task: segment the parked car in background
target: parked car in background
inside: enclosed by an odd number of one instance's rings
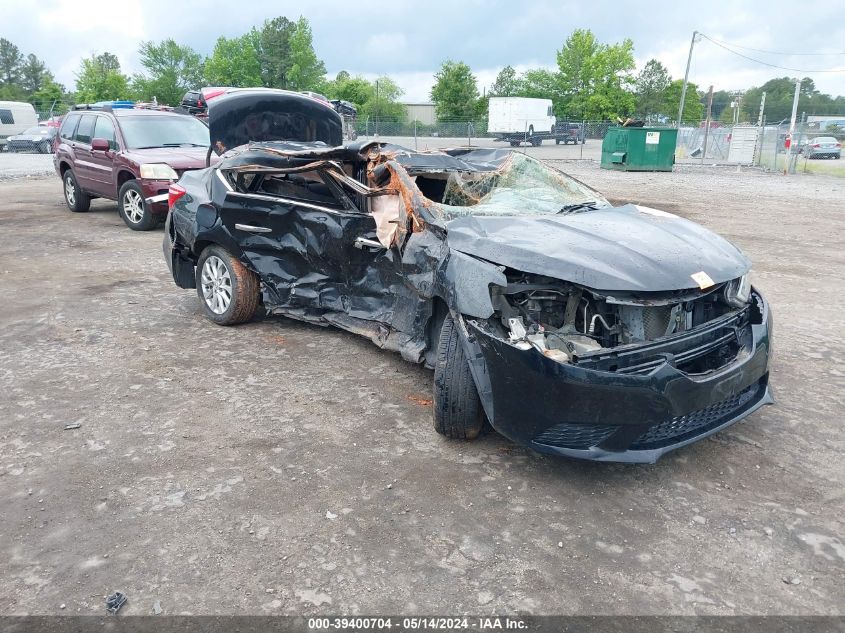
[[[829,136],[820,136],[808,140],[802,145],[801,152],[809,159],[820,159],[824,158],[837,159],[841,159],[841,149],[842,145],[835,137]]]
[[[23,102],[9,101],[0,101],[0,151],[5,151],[8,137],[20,134],[32,127],[37,125],[38,118],[32,104]]]
[[[12,152],[45,153],[50,153],[53,148],[53,142],[56,136],[57,128],[41,125],[37,125],[29,128],[20,134],[7,137],[7,151]]]
[[[319,102],[294,93],[272,94],[244,91],[216,99],[208,109],[212,147],[230,149],[213,168],[187,173],[170,187],[170,207],[162,250],[177,286],[194,289],[206,318],[223,326],[252,320],[260,304],[269,313],[345,329],[433,370],[434,429],[452,439],[473,439],[481,433],[486,421],[506,437],[541,452],[601,461],[653,462],[663,454],[724,429],[773,401],[768,386],[771,318],[767,302],[749,280],[750,260],[732,243],[684,218],[633,203],[614,206],[588,186],[523,153],[482,148],[421,152],[378,142],[342,144],[341,116]]]
[[[586,124],[579,122],[562,121],[555,124],[555,144],[577,144],[579,143],[584,144],[586,141]]]
[[[107,105],[98,110],[73,110],[65,116],[55,144],[54,165],[63,182],[64,195],[68,208],[75,212],[88,211],[91,198],[100,197],[118,201],[118,213],[130,229],[137,230],[153,229],[167,214],[167,194],[170,183],[178,179],[185,171],[205,167],[209,150],[209,130],[204,123],[189,115],[145,109],[113,108]]]
[[[191,115],[198,116],[203,116],[206,114],[209,100],[226,92],[230,88],[224,87],[205,87],[186,92],[181,101],[180,106]]]

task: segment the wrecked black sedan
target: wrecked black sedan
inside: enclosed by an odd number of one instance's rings
[[[749,260],[730,242],[683,218],[635,204],[614,207],[584,184],[521,153],[481,148],[422,153],[380,143],[341,144],[341,118],[312,99],[291,95],[244,92],[213,101],[209,112],[212,143],[224,154],[216,167],[186,173],[173,187],[163,250],[177,286],[196,289],[206,317],[224,326],[251,320],[261,304],[268,313],[341,328],[368,337],[377,345],[434,369],[434,423],[437,431],[451,438],[475,438],[487,421],[505,437],[541,452],[602,461],[645,462],[725,428],[772,401],[768,385],[771,317],[765,298],[749,284]]]

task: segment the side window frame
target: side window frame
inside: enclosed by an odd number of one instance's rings
[[[70,114],[66,116],[67,120],[63,121],[62,125],[59,131],[59,138],[66,141],[74,141],[76,130],[82,117],[78,114]],[[68,129],[68,135],[64,134],[65,129]]]
[[[91,144],[92,136],[96,123],[97,114],[83,114],[80,118],[79,122],[76,127],[74,135],[74,141],[82,144],[90,146]],[[89,136],[87,141],[82,140],[78,138],[79,128],[82,122],[86,117],[90,117],[93,121],[90,131]]]
[[[114,121],[110,117],[103,115],[98,115],[92,130],[92,140],[95,138],[106,138],[109,142],[109,147],[111,151],[119,151],[119,144],[117,140],[117,127]],[[101,137],[97,135],[98,126],[101,121],[106,121],[111,127],[111,138]]]

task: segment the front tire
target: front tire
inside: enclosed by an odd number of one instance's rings
[[[158,223],[158,219],[153,215],[145,202],[143,191],[137,181],[129,180],[121,186],[118,196],[118,207],[119,215],[130,229],[137,231],[147,231],[153,229]]]
[[[468,361],[460,339],[461,335],[451,315],[447,315],[441,328],[437,351],[434,376],[434,428],[440,434],[451,439],[475,439],[480,435],[484,425],[484,414],[476,386],[471,374]]]
[[[199,258],[196,268],[196,288],[206,318],[219,325],[229,326],[250,321],[255,315],[258,307],[260,286],[258,276],[247,268],[226,250],[219,246],[213,245],[205,248]]]
[[[89,210],[90,206],[90,197],[86,194],[80,188],[73,172],[71,169],[67,169],[63,175],[64,193],[66,204],[70,211],[75,212],[85,212]]]

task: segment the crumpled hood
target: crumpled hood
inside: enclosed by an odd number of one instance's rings
[[[646,207],[629,204],[623,206],[570,214],[535,216],[467,216],[447,222],[448,245],[452,249],[524,272],[539,274],[567,281],[596,290],[611,291],[653,292],[698,288],[700,284],[690,276],[703,271],[717,284],[739,277],[749,270],[750,262],[738,248],[723,238],[692,222],[671,214]]]
[[[169,148],[134,149],[126,151],[124,155],[139,164],[158,163],[164,163],[178,171],[193,169],[198,169],[206,167],[206,160],[208,149],[204,147],[175,147]]]

